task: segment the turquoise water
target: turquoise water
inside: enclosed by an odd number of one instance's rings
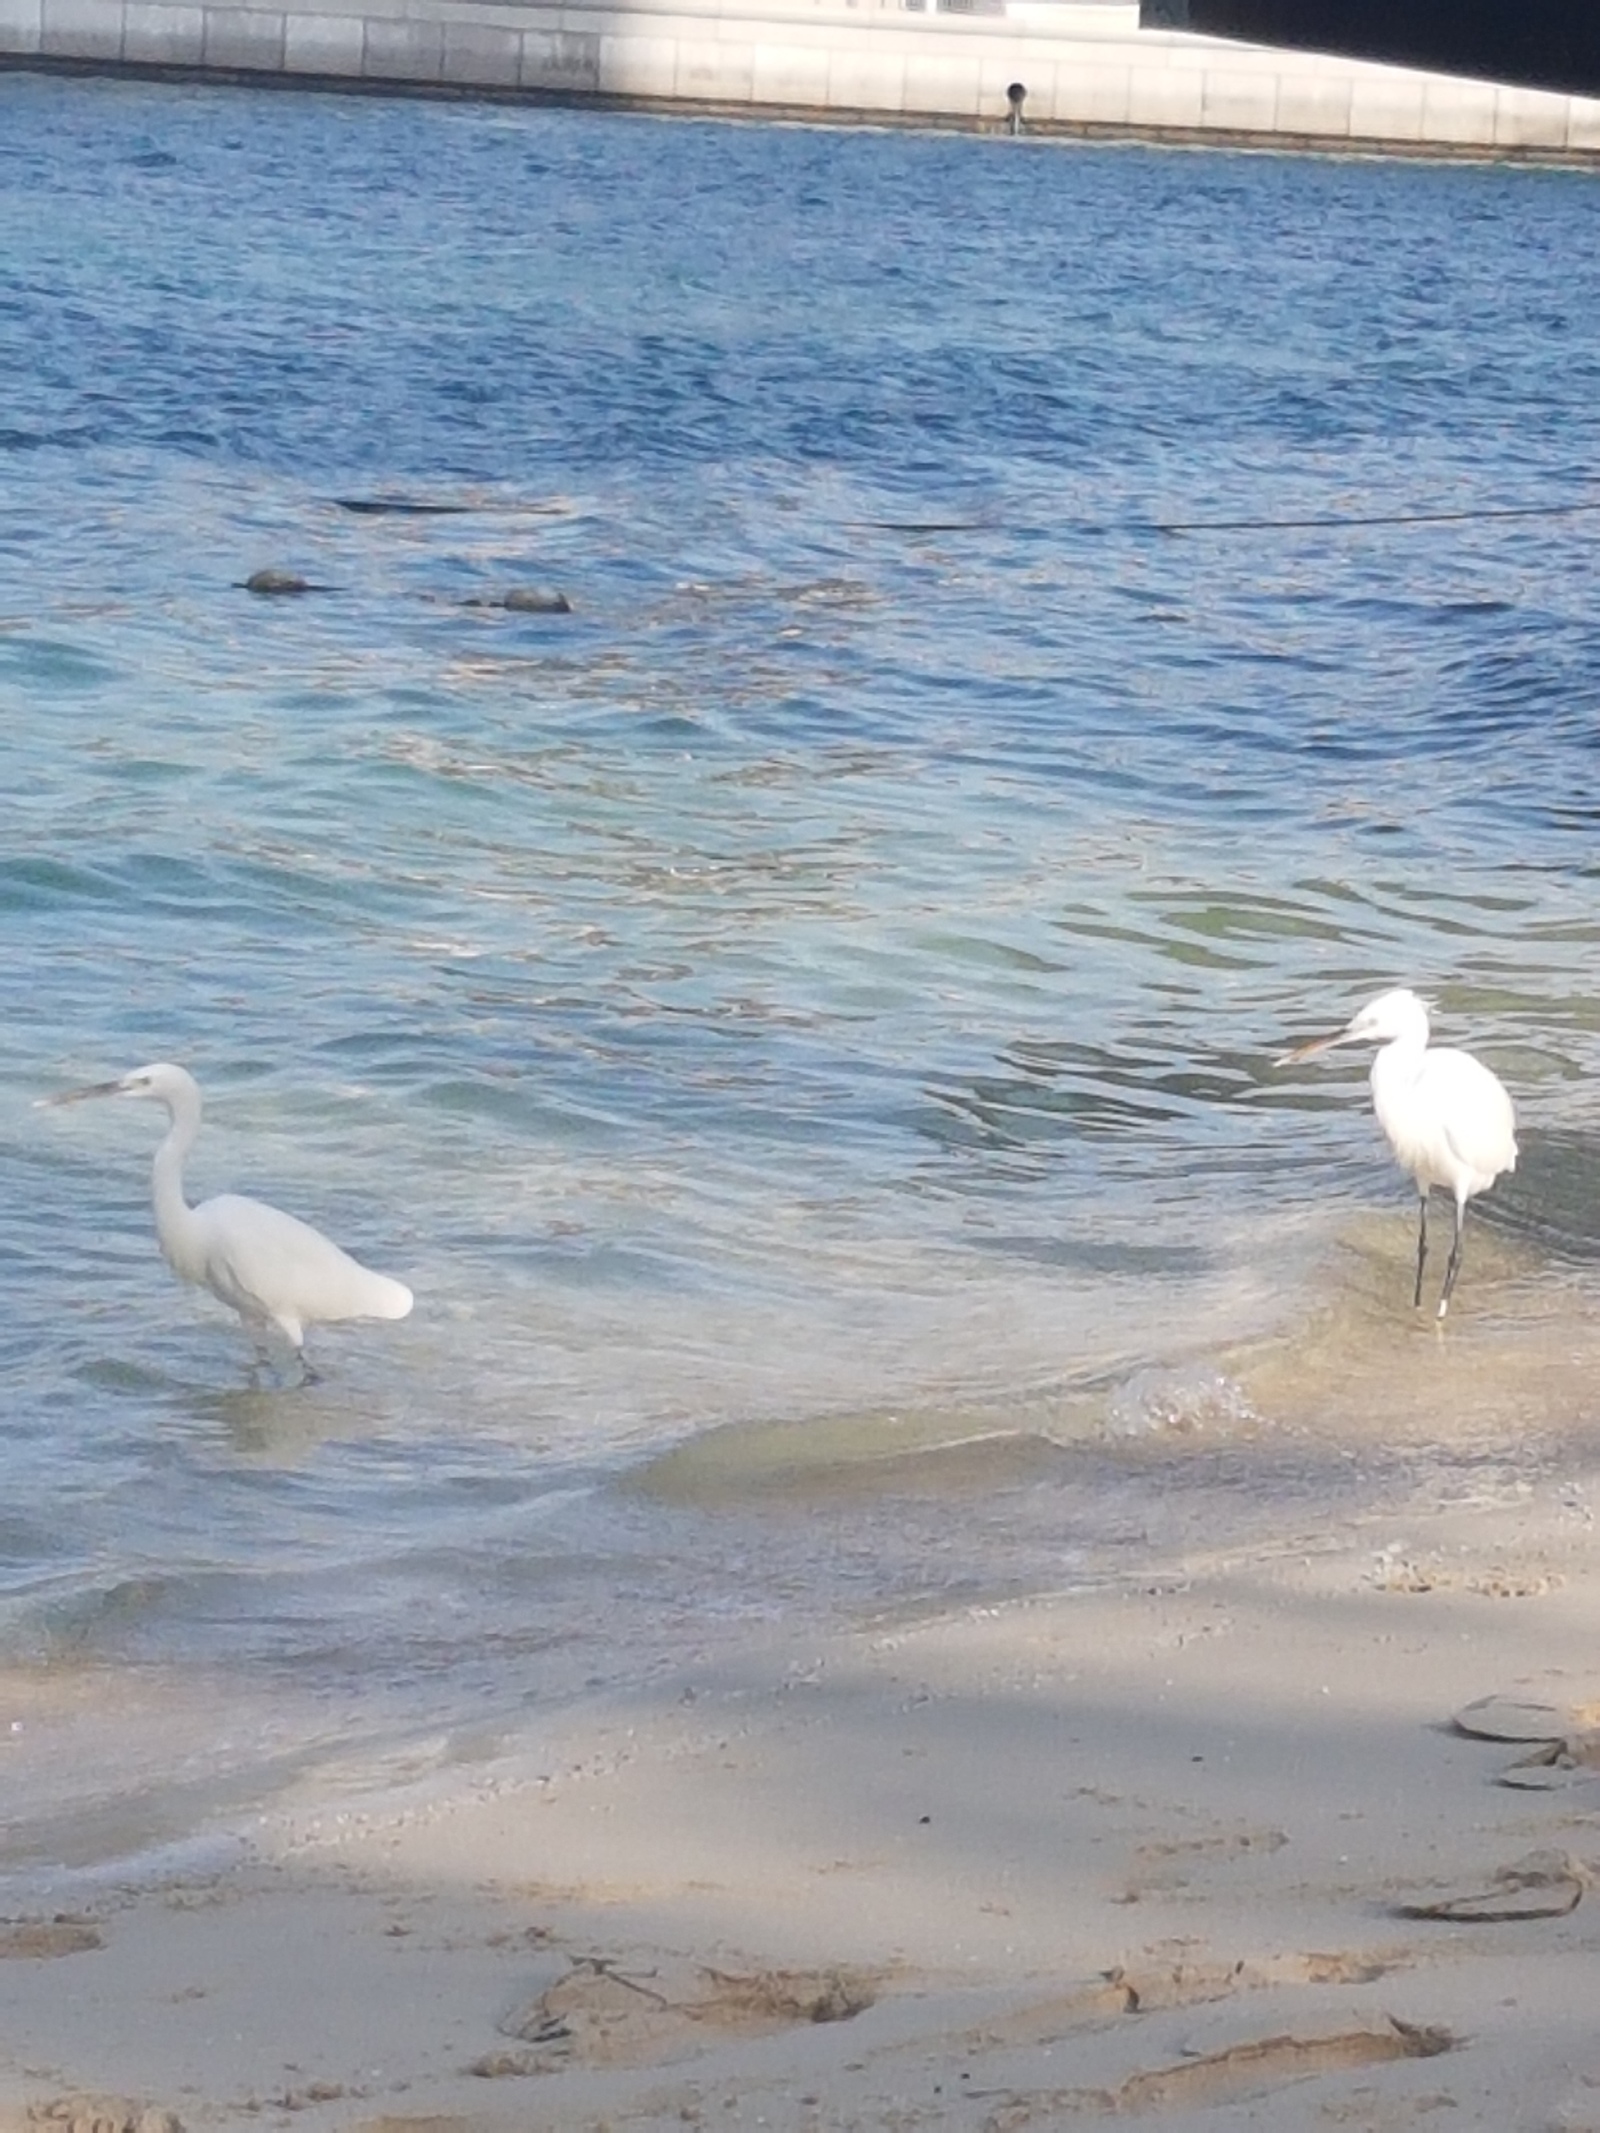
[[[214,1779],[241,1796],[320,1755],[474,1722],[498,1730],[769,1620],[851,1617],[1097,1573],[1188,1516],[1120,1446],[1171,1430],[1259,1451],[1215,1482],[1268,1521],[1327,1481],[1258,1448],[1280,1420],[1238,1359],[1334,1315],[1351,1350],[1411,1353],[1409,1204],[1366,1115],[1359,1060],[1277,1076],[1273,1053],[1404,980],[1513,1085],[1525,1131],[1519,1232],[1474,1229],[1451,1336],[1487,1372],[1536,1334],[1585,1383],[1588,1274],[1541,1226],[1539,1148],[1583,1164],[1600,1048],[1596,947],[1600,292],[1594,179],[1565,172],[1182,154],[13,77],[0,77],[0,913],[0,1362],[0,1627],[30,1703],[26,1798],[60,1808],[86,1680],[125,1699],[120,1755],[157,1790],[205,1717]],[[156,1118],[129,1105],[39,1112],[36,1098],[167,1056],[196,1072],[210,1102],[190,1187],[252,1191],[293,1208],[417,1291],[410,1321],[314,1335],[319,1384],[254,1384],[237,1326],[160,1265],[145,1196]],[[57,1848],[86,1856],[183,1830],[191,1808],[144,1804]],[[570,615],[469,606],[524,584],[560,588]],[[241,587],[269,566],[329,589],[271,601]]]

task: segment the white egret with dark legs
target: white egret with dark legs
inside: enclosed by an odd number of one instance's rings
[[[1464,1219],[1468,1201],[1515,1167],[1517,1155],[1512,1100],[1495,1074],[1469,1053],[1446,1047],[1429,1048],[1429,1017],[1423,1001],[1409,989],[1395,989],[1371,1001],[1340,1032],[1308,1042],[1279,1057],[1278,1066],[1292,1064],[1338,1046],[1372,1043],[1380,1047],[1369,1075],[1375,1111],[1397,1162],[1418,1187],[1420,1210],[1414,1303],[1420,1307],[1426,1251],[1429,1191],[1438,1186],[1452,1193],[1455,1210],[1454,1234],[1437,1314],[1445,1317],[1460,1267]]]
[[[103,1097],[124,1097],[154,1101],[166,1107],[172,1125],[155,1153],[152,1171],[154,1216],[161,1252],[180,1279],[208,1289],[240,1315],[258,1348],[273,1328],[288,1342],[307,1378],[313,1376],[304,1358],[305,1330],[308,1324],[360,1318],[402,1319],[413,1309],[412,1291],[399,1281],[367,1269],[308,1224],[266,1203],[226,1193],[191,1208],[184,1195],[183,1164],[199,1130],[203,1105],[197,1082],[182,1066],[158,1062],[120,1078],[40,1100],[52,1107]]]

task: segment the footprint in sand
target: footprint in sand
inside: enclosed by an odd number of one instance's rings
[[[1575,1909],[1591,1879],[1587,1869],[1566,1850],[1540,1848],[1495,1871],[1488,1883],[1435,1901],[1396,1905],[1397,1914],[1409,1918],[1465,1922],[1510,1922],[1562,1916]]]
[[[469,2070],[486,2077],[552,2072],[576,2065],[618,2067],[657,2064],[690,2055],[729,2035],[759,2036],[802,2024],[849,2020],[875,2003],[882,1980],[851,1969],[726,1971],[670,1957],[654,1957],[647,1968],[624,1967],[619,1961],[593,1956],[577,1959],[568,1973],[500,2026],[525,2048],[488,2053]]]
[[[1600,1777],[1600,1699],[1565,1699],[1558,1691],[1548,1696],[1527,1690],[1482,1697],[1455,1714],[1452,1722],[1457,1730],[1474,1738],[1533,1745],[1532,1751],[1499,1773],[1499,1783],[1525,1790],[1562,1790]]]
[[[1069,2089],[1016,2093],[983,2120],[983,2133],[1024,2133],[1022,2129],[1056,2127],[1073,2118],[1133,2117],[1153,2112],[1209,2109],[1237,2102],[1313,2076],[1367,2067],[1402,2059],[1430,2058],[1454,2049],[1458,2040],[1446,2029],[1412,2025],[1390,2016],[1381,2025],[1310,2036],[1279,2035],[1234,2045],[1222,2051],[1134,2074],[1114,2089]]]
[[[12,2133],[12,2124],[31,2133],[183,2133],[181,2122],[175,2113],[122,2096],[94,2094],[69,2094],[29,2105],[19,2120],[0,2119],[0,2133]]]
[[[19,1920],[0,1923],[0,1959],[42,1960],[63,1957],[99,1949],[103,1946],[103,1938],[98,1929],[86,1921],[59,1917],[51,1920]]]

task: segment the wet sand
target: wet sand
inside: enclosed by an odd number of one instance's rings
[[[1449,1503],[1352,1506],[1220,1553],[1192,1547],[1102,1587],[817,1638],[771,1633],[637,1696],[569,1717],[533,1750],[401,1793],[292,1799],[255,1829],[246,1863],[11,1921],[0,1930],[0,2125],[327,2127],[345,2133],[698,2126],[1014,2130],[1134,2119],[1152,2126],[1581,2128],[1600,2124],[1600,1894],[1600,1774],[1536,1764],[1533,1790],[1502,1782],[1531,1744],[1473,1738],[1450,1724],[1462,1707],[1517,1687],[1558,1707],[1600,1697],[1599,1456],[1573,1441],[1564,1457]],[[1410,1915],[1461,1898],[1462,1916]]]

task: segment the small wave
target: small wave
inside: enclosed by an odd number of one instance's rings
[[[1107,1406],[1105,1425],[1107,1435],[1122,1440],[1181,1435],[1226,1436],[1258,1423],[1261,1419],[1242,1387],[1226,1375],[1207,1366],[1147,1367],[1135,1372],[1114,1391]]]

